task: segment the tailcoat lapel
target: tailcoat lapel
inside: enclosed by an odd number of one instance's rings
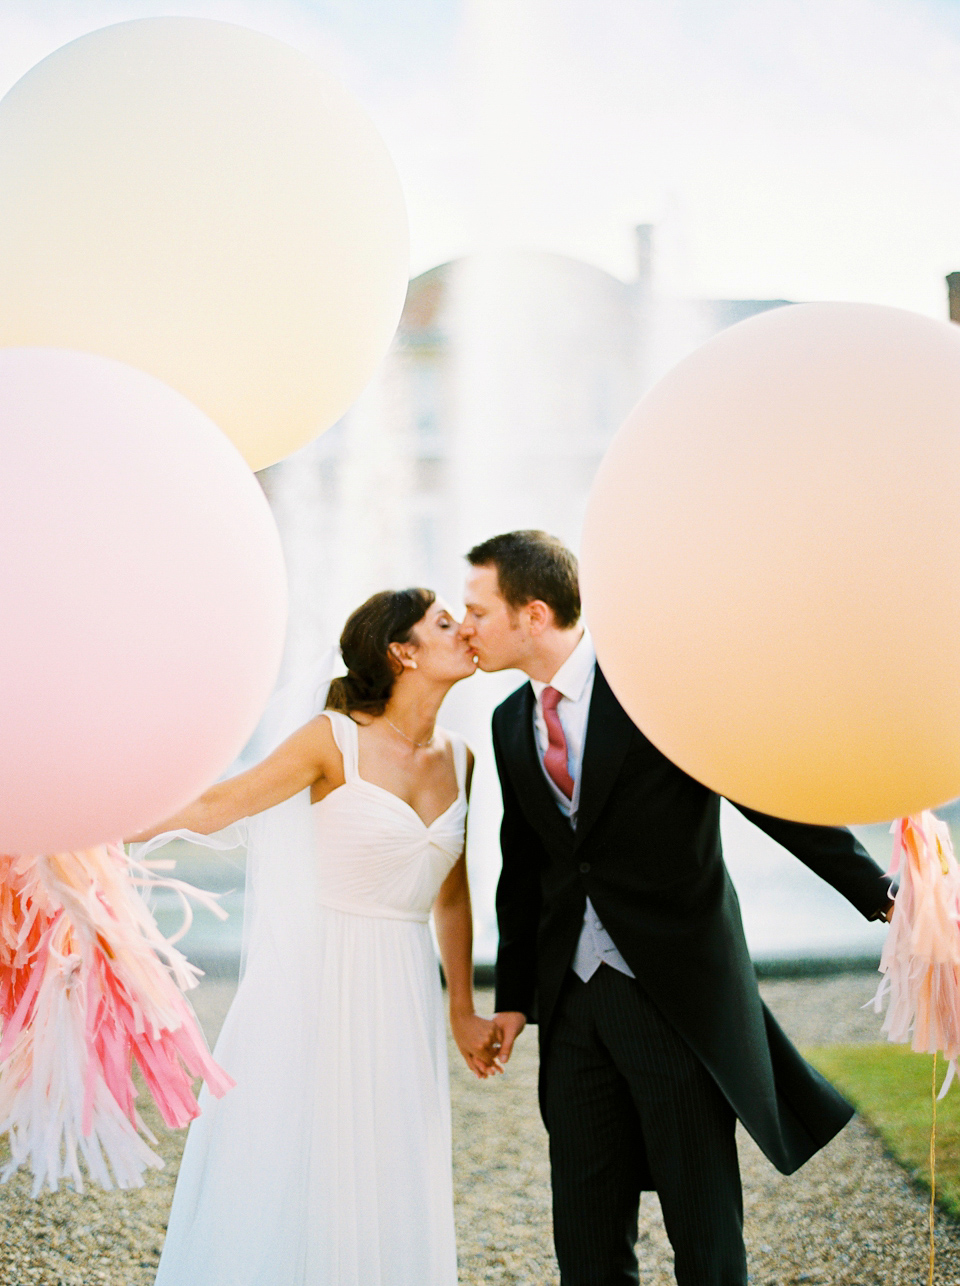
[[[575,842],[579,845],[600,814],[616,779],[635,731],[635,726],[618,703],[598,665],[596,670],[587,726],[581,772],[581,785]]]
[[[569,848],[575,835],[569,823],[557,805],[544,776],[537,752],[533,723],[534,697],[532,686],[527,682],[518,692],[519,710],[517,717],[506,720],[501,737],[503,750],[521,807],[534,827],[543,835],[553,837]]]

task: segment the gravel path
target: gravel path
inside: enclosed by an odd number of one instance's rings
[[[741,1131],[739,1143],[744,1180],[747,1242],[752,1286],[920,1286],[927,1281],[926,1200],[858,1119],[795,1176],[782,1178]],[[557,1286],[558,1277],[550,1240],[549,1172],[545,1137],[536,1108],[536,1040],[533,1032],[522,1036],[505,1078],[478,1084],[451,1052],[455,1144],[455,1175],[461,1286]],[[92,1188],[83,1196],[65,1190],[31,1201],[27,1177],[18,1175],[0,1190],[0,1285],[83,1286],[152,1286],[183,1138],[160,1128],[151,1116],[167,1166],[138,1191],[106,1194]],[[801,1045],[877,1039],[880,1020],[859,1008],[873,994],[875,975],[854,974],[831,978],[763,983],[761,992],[793,1039]],[[640,1248],[642,1286],[673,1286],[672,1259],[656,1199],[648,1194],[641,1205]],[[960,1285],[960,1224],[938,1218],[938,1286]],[[196,992],[196,1009],[210,1037],[215,1036],[232,991],[229,984],[214,981]]]

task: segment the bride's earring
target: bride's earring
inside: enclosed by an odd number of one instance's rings
[[[418,667],[417,662],[413,659],[410,663],[410,667],[413,669],[417,669]]]

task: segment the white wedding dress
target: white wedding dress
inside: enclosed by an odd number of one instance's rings
[[[261,863],[252,914],[258,916],[237,994],[213,1053],[238,1084],[219,1102],[202,1091],[202,1113],[188,1134],[156,1286],[456,1286],[457,1275],[453,1220],[449,1090],[443,1010],[436,955],[427,918],[438,890],[464,848],[467,746],[454,740],[458,796],[429,826],[400,797],[359,777],[357,726],[347,715],[327,711],[344,764],[345,784],[310,806],[307,792],[283,808],[302,821],[299,843],[312,859],[297,866],[295,836]]]

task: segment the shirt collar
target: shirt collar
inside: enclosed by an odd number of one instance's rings
[[[558,690],[564,698],[575,701],[580,699],[591,676],[596,662],[596,655],[592,639],[588,630],[584,628],[583,635],[573,651],[548,683],[536,680],[529,680],[538,702],[545,687],[550,686]]]

